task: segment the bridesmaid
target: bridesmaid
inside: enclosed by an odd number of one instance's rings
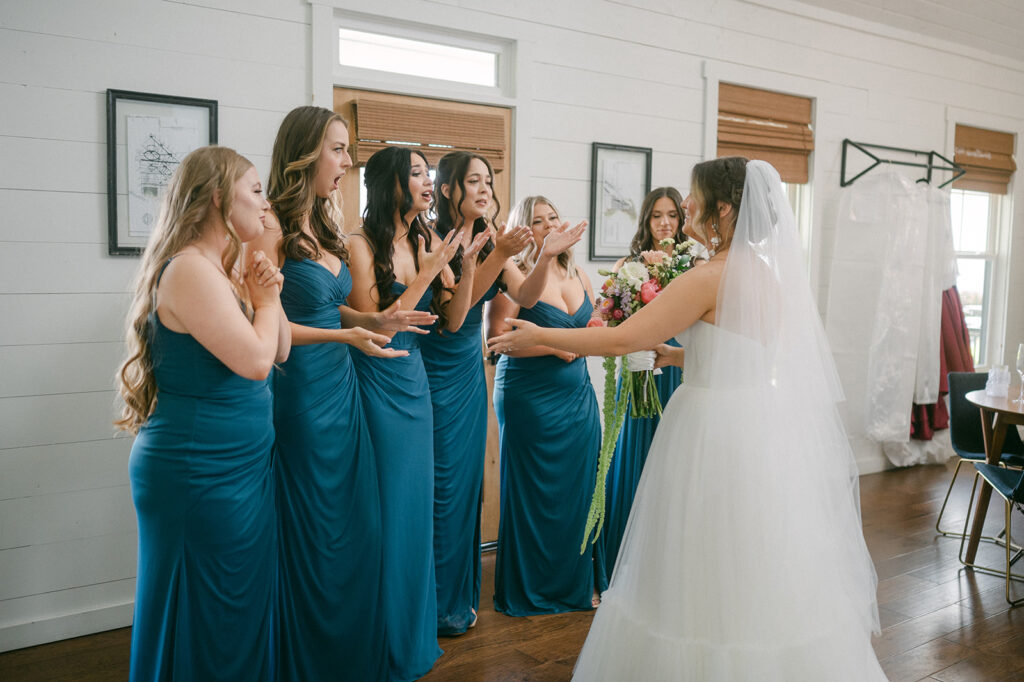
[[[202,147],[186,156],[173,175],[164,196],[160,216],[143,257],[128,323],[128,356],[119,373],[120,393],[126,404],[118,427],[138,433],[129,460],[132,493],[138,517],[139,551],[130,676],[132,680],[216,679],[246,681],[274,679],[271,647],[272,615],[277,553],[271,456],[273,442],[272,401],[267,379],[273,365],[289,356],[289,330],[278,296],[282,279],[276,267],[257,250],[240,272],[242,244],[259,236],[268,207],[253,164],[227,147]]]
[[[505,263],[531,240],[531,230],[525,227],[498,233],[496,240],[487,239],[476,259],[479,267],[473,282],[472,304],[460,328],[451,332],[446,311],[430,335],[421,338],[421,350],[429,384],[433,415],[434,470],[434,557],[437,588],[437,634],[444,636],[459,635],[476,624],[481,578],[480,547],[480,518],[487,430],[487,394],[482,355],[482,308],[499,291],[497,280]],[[435,180],[438,190],[434,195],[435,230],[441,237],[456,231],[463,244],[486,232],[495,233],[495,219],[500,210],[493,188],[493,174],[489,162],[482,156],[466,152],[453,152],[440,159]],[[449,264],[456,282],[462,279],[464,257],[461,248]]]
[[[267,217],[267,229],[255,245],[276,259],[286,277],[280,300],[291,323],[293,346],[290,358],[274,372],[274,421],[277,449],[275,472],[280,540],[278,612],[278,672],[280,680],[378,680],[386,677],[385,623],[379,607],[382,557],[380,511],[375,459],[348,345],[381,357],[405,356],[406,352],[382,349],[389,337],[363,329],[405,329],[402,320],[429,323],[433,317],[425,313],[360,313],[345,305],[351,286],[345,246],[331,214],[330,196],[350,166],[348,125],[340,116],[325,108],[306,106],[292,110],[282,121],[273,147],[268,193],[274,211]]]
[[[605,516],[603,530],[597,541],[603,551],[602,570],[606,580],[611,576],[649,448],[659,421],[659,417],[633,418],[627,413],[616,447],[606,483]],[[687,240],[681,229],[683,212],[682,197],[674,187],[661,187],[653,190],[646,196],[642,205],[638,229],[631,242],[629,255],[616,262],[612,272],[617,272],[626,261],[640,259],[643,251],[662,250],[669,254],[673,253],[674,245],[662,247],[660,241],[671,238],[675,244]],[[669,365],[654,377],[661,404],[665,406],[681,380],[681,368]],[[673,338],[668,345],[679,347]]]
[[[579,552],[596,475],[600,435],[598,407],[584,358],[544,347],[506,350],[498,364],[493,397],[500,430],[501,504],[494,601],[496,609],[513,617],[589,609],[596,607],[596,595],[606,587],[596,564],[601,558],[591,544],[583,556]],[[508,329],[505,319],[517,317],[548,327],[585,327],[593,309],[589,279],[574,263],[568,246],[558,243],[560,218],[551,201],[538,195],[520,201],[509,216],[511,225],[531,225],[534,242],[519,256],[519,268],[547,272],[538,301],[520,300],[521,310],[507,296],[496,297],[489,310],[488,337]]]
[[[394,335],[388,348],[407,352],[403,358],[385,359],[358,353],[354,357],[376,459],[381,502],[384,564],[382,577],[383,611],[387,627],[390,678],[409,681],[427,673],[441,653],[437,640],[436,587],[433,554],[433,423],[428,383],[416,335],[405,330]],[[434,190],[425,156],[406,148],[389,147],[370,156],[364,169],[367,199],[362,228],[351,233],[349,245],[353,287],[349,298],[354,308],[371,314],[395,306],[405,310],[427,311],[432,304],[447,312],[455,330],[468,311],[476,254],[490,234],[484,232],[465,249],[466,267],[458,287],[444,286],[441,274],[461,243],[455,230],[441,240],[429,230],[421,216],[430,206]],[[450,269],[443,278],[452,285]]]

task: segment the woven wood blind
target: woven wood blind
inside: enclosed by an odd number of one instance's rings
[[[724,83],[719,84],[719,97],[717,152],[718,157],[737,155],[769,162],[778,170],[783,181],[789,183],[807,183],[809,178],[808,158],[815,145],[811,126],[811,99]]]
[[[362,97],[353,101],[355,141],[352,157],[356,166],[363,165],[373,153],[388,146],[406,146],[423,152],[430,164],[435,165],[442,156],[453,151],[467,151],[477,153],[487,158],[496,172],[503,170],[505,165],[505,120],[501,115],[478,112],[455,112],[437,107],[393,102]]]
[[[994,194],[1007,194],[1009,183],[1016,168],[1013,156],[1014,142],[1014,134],[956,124],[954,145],[955,151],[954,162],[966,169],[966,173],[953,183],[953,188],[986,192]]]

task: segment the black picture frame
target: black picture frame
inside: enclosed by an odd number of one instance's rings
[[[591,261],[614,261],[628,254],[631,240],[636,231],[643,201],[651,188],[652,148],[608,144],[595,141],[592,145],[590,227],[590,240],[589,257]]]
[[[112,256],[136,256],[142,253],[156,219],[155,209],[162,189],[182,158],[189,152],[199,147],[217,143],[218,105],[217,100],[201,99],[112,89],[108,89],[106,101],[107,131],[108,253]]]

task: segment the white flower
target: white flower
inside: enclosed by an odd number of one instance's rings
[[[635,261],[631,261],[626,263],[620,268],[619,273],[620,277],[624,278],[629,286],[635,290],[639,290],[640,286],[649,279],[649,274],[647,269],[644,264]]]

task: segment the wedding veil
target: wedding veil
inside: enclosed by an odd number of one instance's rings
[[[722,390],[715,395],[728,396],[730,387],[747,389],[733,392],[734,398],[722,397],[716,412],[728,414],[737,422],[733,427],[750,430],[758,457],[778,465],[766,473],[758,468],[761,486],[776,486],[792,494],[794,512],[777,518],[792,519],[792,532],[802,535],[790,549],[815,566],[793,569],[828,572],[831,587],[845,594],[858,610],[857,621],[877,632],[876,575],[863,539],[859,502],[858,470],[835,403],[843,399],[839,378],[806,275],[806,267],[794,217],[777,172],[767,161],[748,161],[741,203],[718,294],[716,327],[753,343],[724,343],[712,357],[708,385]],[[753,513],[757,513],[757,487],[751,489]]]

